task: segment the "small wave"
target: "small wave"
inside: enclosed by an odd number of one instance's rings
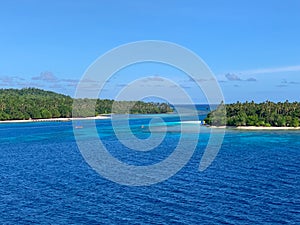
[[[202,124],[202,121],[182,121],[178,123],[187,124]]]

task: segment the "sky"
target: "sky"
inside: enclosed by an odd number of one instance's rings
[[[0,5],[0,88],[15,88],[34,87],[74,96],[77,84],[91,64],[102,55],[114,48],[127,43],[145,40],[160,40],[175,43],[194,52],[207,64],[215,76],[221,88],[226,102],[247,101],[300,101],[300,0],[266,0],[262,1],[216,0],[207,1],[197,0],[165,0],[161,1],[131,0],[126,1],[120,0],[53,0],[49,1],[27,0],[1,0]],[[205,97],[202,92],[187,75],[175,68],[159,64],[144,63],[140,65],[130,66],[114,74],[100,95],[101,98],[115,98],[119,91],[129,83],[142,77],[158,80],[162,76],[172,80],[185,90],[196,103],[206,103]]]

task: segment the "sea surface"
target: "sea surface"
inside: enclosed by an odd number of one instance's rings
[[[170,178],[162,182],[148,186],[131,186],[121,185],[104,178],[91,168],[83,158],[76,143],[71,122],[37,122],[33,123],[0,124],[0,224],[177,224],[300,224],[300,131],[245,131],[227,130],[221,149],[212,164],[205,171],[199,172],[199,164],[209,137],[209,128],[203,127],[199,135],[199,140],[194,153],[189,161],[180,171]],[[113,156],[126,163],[136,165],[156,164],[170,155],[179,141],[180,135],[186,135],[192,140],[198,136],[189,129],[182,133],[178,128],[179,117],[173,115],[135,115],[129,120],[131,129],[135,136],[145,140],[151,135],[146,125],[155,117],[162,116],[165,125],[171,127],[161,144],[157,148],[147,152],[137,152],[122,145],[114,133],[110,120],[96,120],[98,135],[94,136],[87,131],[88,127],[81,128],[82,139],[95,140],[100,138]],[[154,129],[154,138],[159,129]],[[206,117],[201,113],[200,119]]]

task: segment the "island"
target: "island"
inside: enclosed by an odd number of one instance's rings
[[[300,107],[300,102],[290,102],[288,101],[275,103],[270,101],[266,101],[261,103],[256,103],[253,101],[250,102],[245,102],[243,103],[239,102],[231,104],[224,104],[223,102],[218,106],[216,110],[210,112],[205,119],[205,123],[211,126],[216,127],[222,127],[226,126],[233,127],[240,129],[283,129],[299,129]]]
[[[17,120],[30,121],[67,121],[74,117],[79,118],[85,118],[89,117],[94,118],[103,118],[101,115],[116,113],[147,114],[169,113],[173,111],[172,107],[166,103],[161,103],[137,101],[116,101],[108,99],[74,99],[69,96],[53,92],[35,88],[25,88],[21,89],[0,89],[0,121],[13,121]]]

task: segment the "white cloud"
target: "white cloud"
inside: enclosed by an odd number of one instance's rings
[[[4,77],[0,77],[0,85],[3,86],[18,86],[20,82],[23,82],[24,80],[23,78],[16,76],[2,76]]]
[[[241,78],[236,75],[237,74],[228,73],[224,76],[230,81],[241,81]]]
[[[287,72],[295,72],[299,71],[300,73],[300,65],[297,65],[295,66],[278,67],[274,68],[264,68],[251,70],[241,71],[238,73],[245,75],[263,74],[270,73]]]
[[[32,77],[32,80],[36,80],[48,82],[57,82],[58,80],[56,76],[51,72],[43,72],[38,76]]]
[[[257,81],[257,79],[250,77],[252,78],[249,78],[245,81],[253,82]]]

